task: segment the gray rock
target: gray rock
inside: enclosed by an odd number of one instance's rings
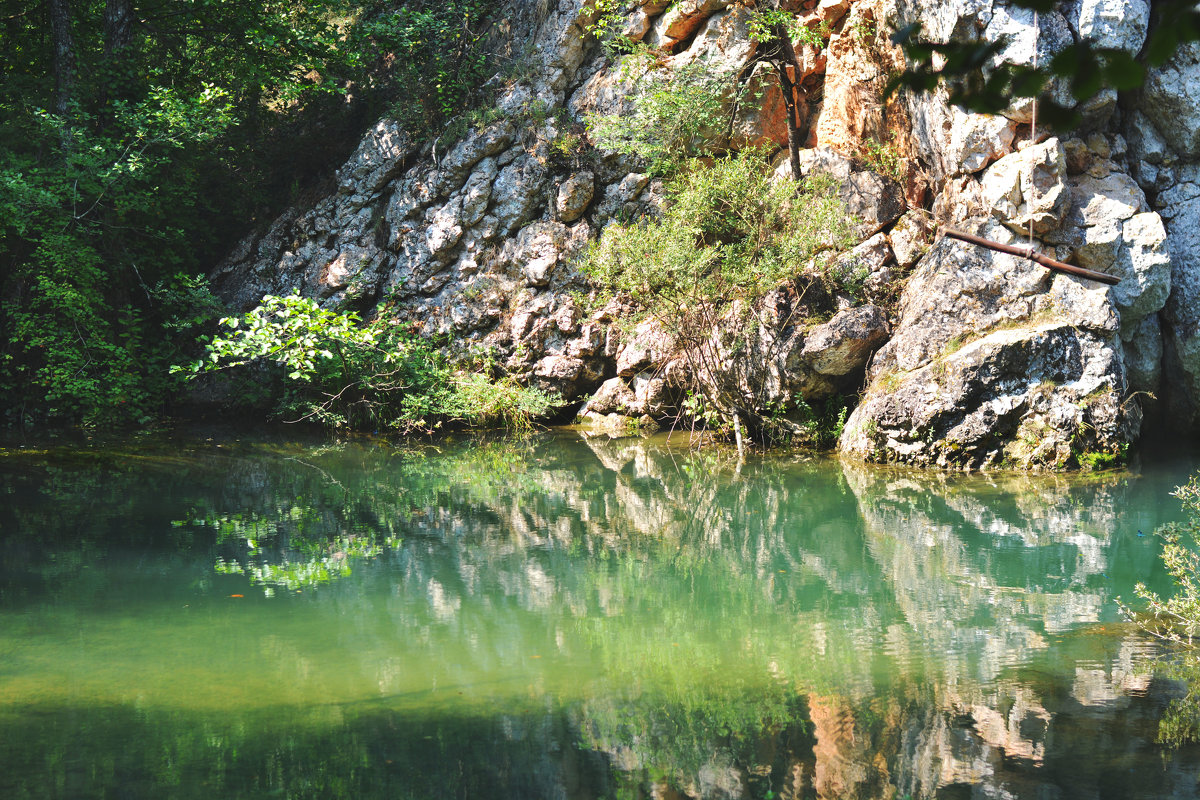
[[[1165,221],[1171,258],[1171,292],[1164,313],[1164,337],[1169,358],[1166,365],[1167,402],[1169,408],[1181,427],[1193,430],[1200,426],[1200,329],[1200,186],[1182,183],[1170,192],[1160,196],[1160,212]]]
[[[630,336],[622,342],[616,357],[616,371],[619,376],[629,377],[645,369],[664,364],[666,360],[675,354],[674,340],[657,320],[647,320],[637,325]]]
[[[455,197],[443,205],[429,210],[426,215],[426,225],[424,230],[425,242],[431,257],[444,265],[451,260],[454,249],[463,235],[461,214],[462,210],[462,197]]]
[[[936,231],[936,227],[929,212],[918,209],[914,209],[905,213],[888,234],[888,239],[898,267],[906,269],[914,264],[927,252],[933,241]]]
[[[1164,66],[1149,70],[1139,108],[1146,118],[1152,122],[1165,143],[1179,155],[1190,158],[1200,157],[1200,42],[1191,42],[1182,45]]]
[[[585,417],[605,417],[611,414],[642,417],[660,418],[674,409],[666,379],[643,371],[629,378],[616,377],[605,381],[586,403],[579,415]]]
[[[481,131],[472,131],[464,140],[459,143],[438,163],[436,177],[433,183],[433,193],[437,196],[444,196],[461,187],[473,168],[485,157],[496,155],[509,146],[513,139],[513,134],[510,123],[497,123]]]
[[[577,220],[583,215],[591,201],[594,194],[594,174],[589,171],[582,171],[570,177],[559,186],[556,201],[556,212],[559,220],[563,222],[571,222]]]
[[[496,220],[496,235],[502,237],[512,235],[526,222],[534,218],[537,211],[546,207],[547,201],[544,192],[548,185],[545,167],[530,156],[522,156],[500,170],[493,184],[490,213]]]
[[[1119,49],[1135,55],[1140,51],[1145,41],[1150,21],[1150,6],[1148,0],[1078,0],[1072,10],[1069,20],[1081,37],[1088,39],[1097,47]]]
[[[840,446],[843,453],[865,459],[944,467],[986,468],[991,466],[1064,467],[1079,453],[1087,451],[1117,453],[1136,436],[1140,418],[1136,404],[1122,402],[1127,390],[1121,358],[1112,338],[1102,338],[1068,322],[1050,321],[997,330],[907,374],[895,377],[896,386],[876,383],[849,419]]]
[[[1006,43],[993,59],[997,65],[1005,62],[1016,65],[1050,64],[1056,54],[1074,43],[1074,37],[1065,17],[1057,11],[1044,12],[1038,15],[1038,27],[1034,26],[1034,11],[994,2],[991,16],[982,35],[985,41]],[[1054,77],[1042,93],[1061,105],[1070,107],[1075,103],[1066,82]],[[1003,114],[1019,122],[1029,122],[1032,116],[1032,99],[1024,98],[1016,101]]]
[[[461,225],[467,229],[478,223],[486,212],[492,191],[492,186],[499,169],[496,159],[490,157],[482,160],[471,173],[462,190],[461,201]]]
[[[1141,160],[1150,165],[1159,165],[1173,157],[1167,144],[1151,120],[1140,110],[1135,110],[1128,128],[1130,139],[1131,152]]]
[[[814,372],[833,377],[843,377],[862,370],[873,353],[888,338],[889,328],[883,311],[874,304],[841,311],[828,322],[811,330],[805,338],[800,357]]]
[[[604,382],[591,397],[580,412],[580,416],[587,417],[596,416],[603,417],[609,414],[629,414],[636,403],[636,397],[633,391],[624,378],[614,377]]]
[[[1122,335],[1123,352],[1129,391],[1134,392],[1143,392],[1154,394],[1159,393],[1162,376],[1163,340],[1160,321],[1158,315],[1151,315],[1142,319],[1135,329],[1130,332],[1128,336]]]
[[[622,212],[636,212],[634,202],[650,182],[650,176],[643,173],[628,173],[617,182],[606,187],[603,198],[598,202],[593,217],[597,224],[601,225],[620,216]]]
[[[867,396],[850,418],[840,447],[844,453],[869,460],[891,460],[914,464],[978,468],[1003,464],[1026,467],[1066,465],[1081,448],[1116,453],[1136,434],[1139,419],[1136,404],[1123,404],[1127,390],[1115,308],[1104,286],[1051,275],[1029,261],[942,238],[919,264],[900,301],[900,320],[893,337],[874,357]],[[994,223],[979,228],[982,235],[1003,241],[1005,230]]]
[[[336,173],[338,192],[351,195],[368,196],[376,194],[390,181],[397,177],[408,165],[408,160],[415,154],[416,144],[395,120],[384,118],[374,125],[364,136],[354,153]]]
[[[1016,125],[1014,121],[1000,115],[989,115],[967,112],[953,105],[950,109],[949,130],[949,140],[943,148],[938,148],[946,165],[945,172],[950,175],[978,172],[992,162],[1012,152]]]
[[[1122,227],[1121,247],[1111,269],[1112,274],[1121,275],[1122,281],[1112,288],[1112,298],[1121,315],[1122,328],[1137,326],[1144,319],[1163,308],[1170,294],[1171,282],[1171,262],[1164,225],[1158,214],[1149,212],[1136,215],[1125,221]]]
[[[1071,193],[1066,184],[1067,171],[1065,154],[1058,139],[1054,138],[1005,157],[994,164],[984,173],[981,184],[982,199],[998,219],[1015,230],[1024,231],[1032,221],[1034,235],[1041,235],[1059,227],[1070,205]]]

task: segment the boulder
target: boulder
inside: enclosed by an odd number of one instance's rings
[[[619,376],[628,377],[653,366],[662,366],[676,352],[673,339],[658,320],[646,320],[636,326],[630,336],[624,337],[616,355],[616,371]]]
[[[928,466],[964,468],[1010,467],[1066,467],[1087,453],[1119,454],[1136,435],[1141,419],[1136,404],[1123,402],[1127,390],[1121,356],[1112,339],[1086,331],[1069,322],[1050,321],[991,332],[958,350],[895,379],[896,386],[870,392],[847,423],[840,446],[843,453],[868,460],[893,461]]]
[[[516,238],[506,243],[494,265],[498,268],[507,267],[509,273],[523,277],[526,285],[532,287],[546,287],[555,276],[560,265],[566,263],[586,244],[589,228],[585,221],[569,227],[559,222],[535,222],[522,227]]]
[[[1025,231],[1032,221],[1034,235],[1042,235],[1059,227],[1070,205],[1071,193],[1066,184],[1067,170],[1065,153],[1058,139],[1054,138],[1001,158],[984,173],[981,183],[981,195],[984,203],[998,219],[1015,230]]]
[[[693,376],[727,397],[744,398],[747,407],[765,415],[770,408],[788,406],[799,396],[811,403],[856,387],[872,354],[887,338],[889,330],[885,315],[879,307],[870,304],[841,311],[828,321],[809,329],[796,325],[787,312],[781,313],[778,293],[773,293],[750,320],[741,319],[736,310],[714,334],[708,357],[697,357],[682,363],[704,365],[701,374]]]
[[[889,330],[885,315],[879,307],[871,305],[841,311],[829,321],[811,330],[805,338],[799,357],[810,369],[822,375],[837,378],[847,376],[862,370],[873,353],[888,338]]]
[[[626,416],[660,418],[673,410],[672,394],[665,379],[648,372],[643,372],[628,378],[616,377],[608,379],[595,392],[580,412],[580,416],[592,418],[618,414]]]
[[[447,154],[437,165],[437,169],[432,188],[435,196],[444,196],[461,187],[473,168],[484,158],[498,154],[512,143],[513,133],[511,122],[493,124],[482,131],[472,131]]]
[[[594,193],[594,174],[589,171],[581,171],[564,181],[559,187],[556,200],[556,212],[559,220],[563,222],[572,222],[578,219],[583,215],[591,201]]]
[[[872,300],[889,297],[895,276],[892,269],[893,255],[888,242],[888,236],[881,232],[874,235],[835,259],[832,266],[833,273],[850,277],[849,285],[860,281],[866,291],[866,296]],[[862,298],[846,297],[846,302],[853,302]]]
[[[1116,171],[1105,172],[1107,165],[1098,161],[1089,172],[1069,179],[1071,204],[1060,229],[1046,236],[1046,241],[1060,246],[1065,251],[1067,260],[1087,268],[1119,276],[1122,280],[1110,290],[1113,302],[1120,314],[1122,331],[1135,329],[1143,318],[1162,309],[1171,289],[1171,261],[1165,228],[1160,215],[1146,210],[1148,206],[1142,190],[1130,176]],[[1104,166],[1097,177],[1095,173],[1098,166]]]
[[[859,458],[934,466],[976,468],[994,466],[1063,467],[1086,451],[1117,453],[1136,435],[1140,417],[1135,403],[1124,403],[1128,389],[1123,363],[1117,312],[1105,286],[1051,273],[1026,260],[942,238],[919,263],[901,299],[899,323],[891,340],[878,351],[871,365],[868,393],[848,422],[840,445],[842,452]],[[1015,237],[998,224],[979,220],[973,226],[984,237],[1002,240]]]
[[[614,413],[628,415],[636,402],[635,394],[624,378],[615,377],[607,380],[600,386],[587,402],[579,414],[583,417],[603,417]]]

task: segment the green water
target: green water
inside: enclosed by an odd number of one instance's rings
[[[692,452],[682,440],[593,439],[562,431],[523,441],[404,447],[372,440],[302,442],[210,434],[0,449],[0,797],[579,798],[621,797],[949,798],[1196,797],[1200,753],[1156,745],[1159,721],[1182,686],[1151,673],[1153,646],[1122,621],[1114,600],[1140,579],[1165,590],[1152,530],[1179,513],[1169,493],[1194,464],[1167,461],[1101,477],[933,475],[790,457],[753,459],[739,469],[724,451]]]

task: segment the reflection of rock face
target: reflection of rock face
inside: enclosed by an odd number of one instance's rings
[[[762,798],[769,791],[793,800],[986,797],[1189,797],[1198,776],[1196,753],[1165,754],[1152,743],[1169,688],[1139,672],[1148,646],[1119,625],[1107,630],[1113,593],[1150,573],[1157,547],[1132,533],[1159,525],[1164,490],[1122,475],[1095,478],[935,475],[816,461],[752,460],[738,468],[728,453],[642,439],[535,438],[496,445],[446,443],[419,453],[340,444],[296,456],[292,447],[242,457],[210,447],[211,460],[191,468],[176,452],[156,462],[119,457],[142,502],[161,515],[162,503],[297,524],[294,545],[332,535],[399,537],[377,562],[274,606],[282,615],[321,613],[328,647],[312,647],[313,628],[283,623],[255,642],[301,691],[354,674],[365,676],[366,696],[332,699],[324,711],[340,754],[358,770],[410,771],[426,796],[567,797],[613,796]],[[40,498],[30,509],[0,504],[1,594],[24,558],[21,531],[37,528],[92,532],[114,527],[117,491],[108,464],[90,465],[80,485],[101,487],[105,503],[89,504],[57,473],[32,468],[24,455],[16,468],[0,463],[0,494]],[[257,746],[233,737],[243,754]],[[263,745],[264,764],[279,753]]]
[[[1041,796],[1036,771],[1067,760],[1082,730],[1104,731],[1104,716],[1119,708],[1130,712],[1129,749],[1146,751],[1153,746],[1157,709],[1140,706],[1134,713],[1130,694],[1146,691],[1148,680],[1134,671],[1150,646],[1137,638],[1126,639],[1114,660],[1078,669],[1072,685],[1052,691],[1004,677],[1014,664],[1035,662],[1061,635],[1098,620],[1109,599],[1094,586],[1107,586],[1114,533],[1130,525],[1119,517],[1129,487],[1122,482],[1091,485],[1011,476],[990,482],[943,477],[938,491],[919,476],[846,464],[845,477],[859,499],[869,548],[915,635],[908,658],[949,658],[950,668],[981,682],[974,687],[950,685],[937,689],[933,708],[909,708],[903,747],[896,755],[896,785],[916,797],[932,796],[940,787],[982,785],[1005,797]],[[974,654],[963,650],[963,641],[986,641]],[[1141,796],[1155,796],[1153,789],[1134,787]],[[1168,781],[1186,780],[1176,773]]]

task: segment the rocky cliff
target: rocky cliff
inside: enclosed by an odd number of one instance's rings
[[[1200,420],[1200,46],[1186,46],[1136,94],[1105,93],[1081,106],[1084,123],[1072,133],[1031,130],[1031,104],[1017,104],[1001,116],[973,114],[948,105],[944,93],[884,97],[888,77],[905,63],[887,34],[914,21],[935,41],[974,36],[1006,43],[999,57],[1016,63],[1043,62],[1081,36],[1136,54],[1145,40],[1151,12],[1147,0],[1074,0],[1039,18],[997,0],[808,0],[792,4],[803,21],[827,36],[796,45],[804,170],[831,174],[857,224],[862,243],[843,256],[866,276],[863,296],[834,298],[827,321],[803,327],[770,310],[786,293],[766,298],[755,329],[760,340],[728,355],[742,360],[746,383],[776,398],[803,394],[806,400],[866,389],[842,436],[842,452],[866,459],[948,466],[1057,466],[1120,455],[1137,437],[1147,403],[1190,432]],[[239,309],[252,306],[266,293],[302,292],[334,307],[371,311],[379,305],[464,343],[490,347],[507,373],[557,390],[592,415],[672,415],[689,379],[667,332],[650,322],[631,329],[618,302],[595,310],[579,302],[591,289],[573,261],[609,222],[650,212],[662,202],[662,187],[636,159],[567,144],[585,140],[587,115],[628,111],[634,89],[618,56],[607,54],[585,31],[597,12],[581,0],[510,0],[505,12],[528,64],[499,88],[496,110],[459,140],[418,144],[392,120],[380,120],[337,174],[336,191],[309,208],[294,208],[244,241],[212,275],[219,292]],[[751,9],[732,0],[633,2],[621,21],[627,36],[651,45],[668,68],[736,72],[753,65],[756,46],[748,31]],[[1122,276],[1115,288],[1047,272],[1035,263],[933,236],[942,223],[1021,243],[1031,227],[1037,248],[1059,259]],[[784,106],[778,87],[768,80],[756,101],[738,109],[726,145],[787,143]],[[1060,86],[1049,86],[1054,98],[1070,99]]]

